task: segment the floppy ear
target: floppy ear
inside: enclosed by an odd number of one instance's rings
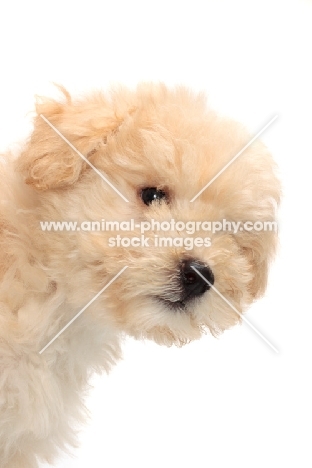
[[[270,264],[275,255],[278,243],[277,211],[280,204],[282,189],[278,174],[278,170],[267,148],[259,141],[255,142],[247,155],[251,162],[247,167],[244,184],[240,184],[241,192],[243,196],[240,200],[241,205],[239,209],[243,214],[240,218],[253,224],[247,228],[246,224],[242,230],[239,229],[235,237],[250,267],[251,279],[249,286],[249,291],[252,298],[256,299],[262,296],[266,289]]]
[[[77,102],[72,102],[71,98],[67,91],[61,88],[65,98],[62,103],[51,99],[39,99],[36,105],[36,115],[34,123],[34,129],[29,142],[17,161],[17,170],[21,172],[25,178],[26,183],[38,190],[45,190],[66,187],[76,182],[88,165],[54,129],[50,127],[47,121],[53,125],[78,151],[87,158],[105,145],[108,136],[117,130],[123,121],[126,114],[126,109],[118,109],[100,93],[96,94]]]
[[[238,241],[243,252],[249,262],[252,275],[252,279],[249,286],[249,291],[253,300],[261,297],[264,293],[267,285],[268,275],[270,263],[273,259],[276,251],[277,243],[277,233],[274,231],[262,231],[260,232],[246,232],[238,236]]]

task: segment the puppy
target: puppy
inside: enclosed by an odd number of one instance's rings
[[[224,222],[273,223],[280,196],[280,189],[271,155],[257,139],[233,160],[251,139],[242,126],[218,115],[207,107],[204,96],[194,94],[184,87],[169,89],[162,85],[143,84],[133,91],[118,87],[106,95],[98,93],[74,101],[65,89],[60,100],[42,99],[37,102],[33,132],[18,156],[3,155],[1,165],[0,260],[0,456],[2,468],[33,468],[38,466],[38,459],[52,463],[59,450],[75,443],[73,425],[84,420],[85,414],[82,398],[91,373],[106,371],[120,358],[120,339],[125,334],[140,339],[151,339],[160,344],[178,346],[200,338],[206,330],[215,335],[240,322],[242,311],[265,292],[269,264],[275,252],[276,230],[224,229]],[[57,223],[73,223],[74,229],[57,229]],[[219,229],[207,229],[212,220]],[[115,229],[101,229],[108,222]]]

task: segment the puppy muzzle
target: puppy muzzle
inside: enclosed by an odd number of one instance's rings
[[[197,298],[199,298],[205,294],[214,284],[214,275],[209,266],[195,259],[187,259],[180,262],[178,266],[178,287],[179,293],[177,298],[176,287],[175,288],[175,292],[170,298],[170,294],[166,294],[166,297],[158,297],[170,310],[183,310],[187,309],[188,304]]]

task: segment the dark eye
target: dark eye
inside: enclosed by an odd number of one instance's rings
[[[162,200],[167,201],[168,199],[167,193],[164,190],[158,189],[155,187],[150,187],[142,189],[141,193],[141,197],[142,201],[147,205],[150,205],[154,200],[158,201]]]

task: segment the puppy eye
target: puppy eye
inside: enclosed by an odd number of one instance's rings
[[[166,192],[164,190],[158,189],[155,187],[150,187],[142,189],[141,194],[141,198],[144,203],[144,204],[149,205],[154,201],[159,201],[161,200],[168,201],[168,197]]]

